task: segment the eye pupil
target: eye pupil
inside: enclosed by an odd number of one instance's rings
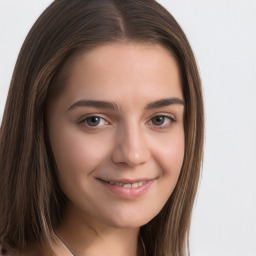
[[[100,122],[100,118],[98,117],[91,117],[87,119],[87,124],[90,126],[97,126]]]
[[[163,116],[157,116],[152,119],[152,123],[155,125],[162,125],[164,122],[165,121],[165,117]]]

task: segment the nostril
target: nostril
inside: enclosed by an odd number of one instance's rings
[[[112,161],[116,164],[117,164],[121,167],[125,167],[129,166],[130,167],[134,167],[143,164],[148,161],[148,155],[150,155],[146,152],[140,152],[142,153],[134,152],[126,152],[119,149],[116,149],[114,153],[113,151]]]

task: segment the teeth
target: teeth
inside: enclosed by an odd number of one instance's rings
[[[129,183],[125,184],[127,183],[120,183],[109,181],[108,183],[112,185],[115,185],[127,188],[136,188],[141,186],[147,182],[138,182],[130,184]]]
[[[138,183],[135,183],[131,184],[132,188],[134,188],[138,187]]]
[[[123,187],[128,188],[132,188],[132,184],[123,184]]]

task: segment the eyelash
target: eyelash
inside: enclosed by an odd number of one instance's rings
[[[172,115],[160,114],[158,115],[156,115],[151,118],[150,119],[149,124],[150,126],[154,126],[154,128],[158,129],[162,129],[170,127],[172,124],[176,122],[176,120]],[[79,124],[82,124],[91,129],[99,128],[106,124],[110,124],[111,123],[107,121],[106,118],[103,117],[98,115],[89,115],[91,116],[87,116],[80,121],[79,120]],[[98,124],[94,126],[88,124],[88,120],[93,119],[91,118],[96,118],[100,119],[100,123],[104,122],[105,123],[100,125]],[[158,125],[153,124],[152,120],[155,118],[164,118],[164,124]],[[168,123],[169,124],[165,124],[167,121]]]
[[[106,119],[106,118],[101,117],[103,116],[95,115],[89,115],[91,116],[87,116],[80,121],[79,120],[79,124],[82,124],[92,129],[101,127],[102,125],[101,126],[95,125],[96,126],[90,125],[88,124],[88,120],[93,118],[97,118],[101,120],[100,122],[102,122],[104,120],[105,123],[109,124],[109,123]]]
[[[151,118],[150,120],[151,124],[148,124],[154,126],[155,129],[163,129],[171,127],[173,124],[174,122],[175,124],[176,120],[172,115],[161,114],[163,115],[159,114],[161,115],[156,115]],[[154,125],[152,122],[152,120],[155,118],[164,118],[164,124],[160,125]],[[165,123],[168,122],[168,124]]]

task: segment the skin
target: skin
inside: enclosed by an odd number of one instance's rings
[[[178,180],[184,157],[184,132],[183,121],[184,109],[180,75],[177,62],[171,52],[157,44],[131,43],[110,43],[85,52],[77,57],[70,67],[65,88],[61,94],[49,101],[47,108],[47,123],[49,136],[54,156],[56,161],[60,185],[69,200],[61,225],[56,229],[56,233],[71,251],[78,256],[92,256],[103,255],[134,256],[141,253],[138,241],[139,228],[158,214],[170,196]],[[146,181],[151,183],[141,197],[129,192],[124,196],[114,193],[100,179],[107,181]],[[88,104],[84,100],[109,102],[112,106],[101,104]],[[61,255],[65,255],[64,246],[59,243],[56,247],[56,251],[63,250]],[[66,256],[70,254],[66,249]]]

